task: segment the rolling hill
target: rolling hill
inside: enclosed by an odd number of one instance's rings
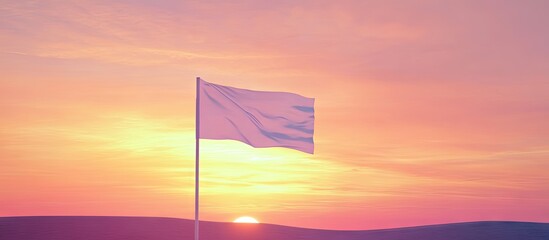
[[[376,230],[349,231],[309,229],[267,224],[243,224],[212,222],[201,222],[201,240],[549,240],[549,223],[509,222],[471,222]],[[140,217],[99,217],[69,216],[67,217],[0,217],[0,240],[145,240],[172,240],[193,239],[194,222],[190,220],[170,218]]]

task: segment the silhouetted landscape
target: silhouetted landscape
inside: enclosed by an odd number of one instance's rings
[[[326,240],[469,240],[540,240],[549,239],[549,223],[511,222],[493,222],[471,222],[376,230],[366,230],[352,231],[309,229],[267,224],[244,224],[213,222],[201,222],[200,239],[207,240]],[[0,240],[154,240],[170,240],[193,239],[194,233],[194,224],[193,220],[170,218],[140,217],[98,217],[69,216],[65,217],[0,217]]]

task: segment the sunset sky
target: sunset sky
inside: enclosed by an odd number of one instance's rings
[[[199,76],[210,82],[247,89],[292,92],[315,98],[315,155],[284,148],[255,149],[237,141],[201,140],[201,219],[215,221],[230,221],[243,215],[252,216],[262,222],[294,226],[336,229],[368,229],[481,220],[549,221],[549,0],[384,1],[222,1],[138,0],[106,1],[0,1],[0,216],[51,215],[110,215],[194,218],[195,77]]]

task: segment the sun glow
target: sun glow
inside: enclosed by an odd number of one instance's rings
[[[247,216],[243,216],[238,218],[233,221],[235,223],[250,223],[255,224],[259,223],[255,218]]]

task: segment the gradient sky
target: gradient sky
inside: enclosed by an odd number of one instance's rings
[[[201,140],[202,219],[228,222],[242,215],[254,216],[262,222],[305,227],[340,229],[367,229],[479,220],[549,221],[549,30],[548,0],[508,1],[435,1],[240,1],[234,4],[223,1],[22,1],[1,1],[0,15],[0,216],[39,215],[118,215],[193,218],[195,76],[211,82],[248,89],[293,92],[316,98],[315,155],[310,155],[284,148],[255,149],[236,141]]]

